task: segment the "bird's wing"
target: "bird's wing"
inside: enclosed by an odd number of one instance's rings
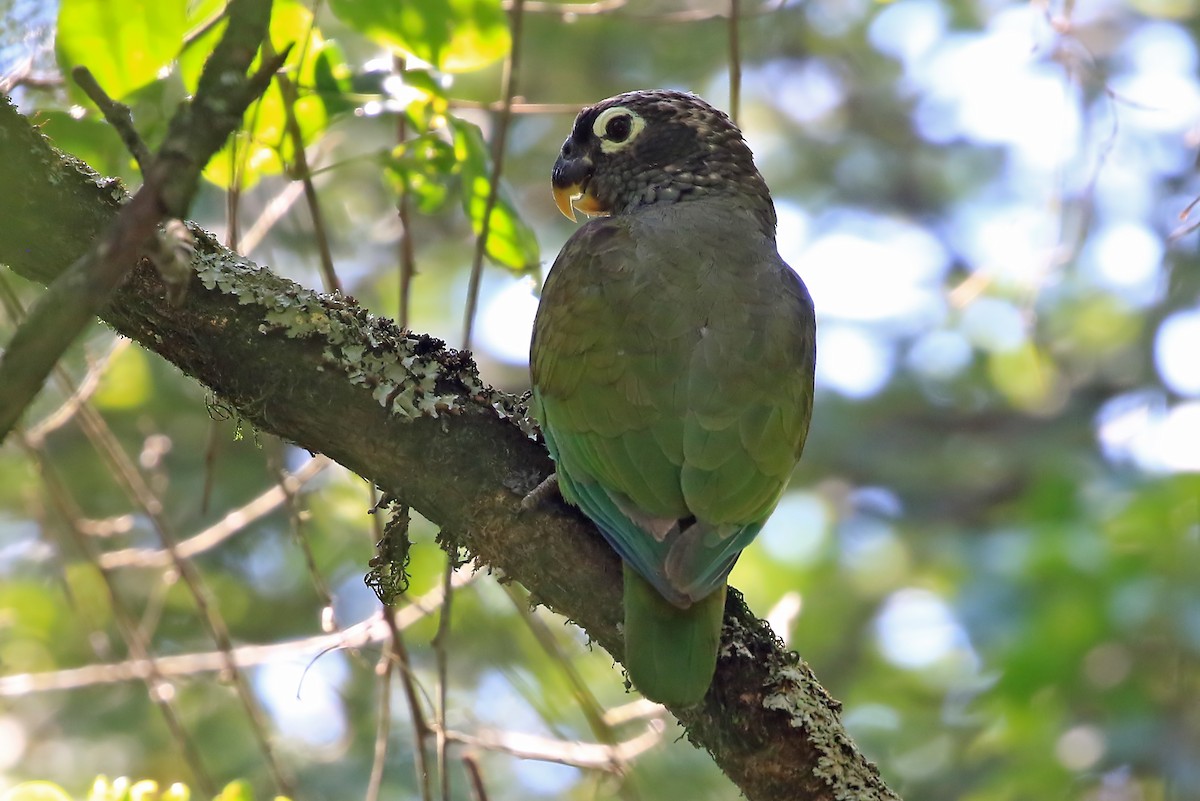
[[[596,482],[649,519],[644,524],[652,528],[651,518],[672,521],[689,515],[678,478],[682,463],[682,433],[672,411],[676,389],[685,376],[684,343],[677,341],[687,334],[681,310],[674,310],[675,322],[660,315],[646,294],[654,280],[636,256],[636,248],[627,226],[618,218],[595,219],[579,230],[561,250],[543,289],[531,352],[531,371],[542,423],[557,447],[558,470],[579,482]]]
[[[683,429],[684,463],[680,479],[687,506],[702,524],[674,540],[663,567],[669,583],[693,595],[702,594],[722,581],[743,548],[758,534],[786,487],[805,440],[812,412],[815,347],[815,318],[811,300],[800,279],[778,256],[727,283],[728,303],[719,305],[710,322],[710,332],[698,341],[690,364],[688,402]]]

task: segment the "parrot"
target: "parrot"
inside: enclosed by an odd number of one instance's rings
[[[799,459],[809,428],[814,396],[815,311],[808,289],[776,250],[776,207],[741,132],[728,116],[690,92],[644,89],[617,95],[580,110],[551,171],[556,206],[574,222],[576,209],[591,217],[569,237],[546,276],[536,314],[530,352],[531,414],[544,434],[560,496],[588,516],[623,561],[623,662],[632,684],[649,700],[684,708],[703,701],[715,674],[729,572],[775,509]]]

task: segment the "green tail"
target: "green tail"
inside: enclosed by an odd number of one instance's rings
[[[667,601],[627,563],[624,567],[624,606],[625,666],[633,683],[646,698],[670,706],[688,706],[702,701],[714,675],[723,615],[726,586],[723,582],[720,588],[687,609],[680,609]]]

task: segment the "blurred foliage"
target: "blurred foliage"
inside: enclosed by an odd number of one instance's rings
[[[507,20],[499,3],[488,0],[420,0],[401,4],[380,0],[331,0],[332,11],[347,25],[378,43],[426,62],[438,70],[452,73],[477,70],[505,56],[511,44]]]
[[[85,801],[190,801],[192,794],[186,784],[174,783],[164,789],[152,780],[132,781],[123,776],[111,781],[103,776],[96,778]],[[71,801],[71,797],[63,789],[52,783],[38,781],[19,784],[7,791],[0,799],[4,801]],[[255,797],[252,787],[245,781],[234,781],[224,787],[212,801],[254,801]],[[289,801],[281,796],[276,796],[274,801]]]
[[[56,39],[59,61],[65,73],[78,66],[86,66],[113,100],[125,98],[132,92],[152,82],[179,54],[188,24],[185,0],[149,1],[113,3],[102,0],[61,0]],[[80,103],[87,97],[73,86],[71,92]]]
[[[1196,314],[1200,284],[1194,236],[1170,237],[1198,190],[1189,143],[1200,115],[1194,2],[1024,4],[957,0],[741,4],[741,122],[781,210],[780,247],[812,288],[820,318],[818,398],[811,439],[789,495],[731,579],[844,703],[846,724],[892,786],[908,799],[1200,799],[1200,436],[1175,424],[1195,408],[1200,381],[1168,380],[1167,323]],[[286,76],[246,113],[244,129],[209,166],[195,216],[223,236],[245,239],[251,257],[310,286],[320,284],[310,216],[292,182],[312,180],[341,281],[378,314],[398,314],[402,235],[415,256],[409,325],[453,341],[461,327],[469,266],[489,193],[503,62],[514,42],[500,0],[275,2],[271,47],[290,46]],[[154,520],[102,454],[114,443],[136,463],[171,529],[182,539],[217,525],[304,463],[306,454],[247,431],[171,367],[96,326],[63,365],[69,380],[46,391],[26,421],[31,446],[0,449],[0,681],[22,674],[72,678],[69,687],[8,697],[0,714],[0,789],[47,777],[81,797],[99,772],[195,782],[142,682],[100,680],[86,669],[128,659],[107,586],[89,553],[159,548]],[[712,0],[649,0],[629,3],[533,4],[525,16],[517,104],[490,227],[486,270],[474,350],[487,381],[522,392],[533,274],[574,229],[556,215],[546,181],[576,107],[633,87],[691,88],[723,107],[729,95],[729,4]],[[143,0],[0,0],[0,62],[18,102],[62,149],[133,185],[138,177],[119,140],[71,86],[69,68],[86,64],[109,93],[129,105],[142,136],[155,146],[176,103],[190,92],[222,26],[220,1],[151,3]],[[379,603],[362,581],[389,518],[362,481],[334,466],[195,559],[237,644],[298,642],[369,618]],[[501,730],[564,740],[628,740],[648,731],[642,718],[602,725],[575,679],[607,710],[631,700],[610,660],[572,627],[539,610],[550,639],[532,630],[515,596],[484,575],[453,600],[448,727],[467,732]],[[363,797],[371,769],[381,694],[378,644],[328,653],[303,643],[248,670],[280,759],[296,774],[299,798]],[[736,790],[670,726],[658,745],[634,759],[627,776],[483,752],[481,771],[491,798],[736,798]],[[272,786],[243,709],[220,674],[197,666],[171,678],[172,699],[213,777],[267,797]],[[190,592],[159,561],[111,568],[113,590],[160,658],[213,652]],[[404,695],[392,688],[389,751],[380,798],[420,798]],[[427,522],[413,515],[401,605],[439,586],[446,561]],[[404,630],[420,701],[434,695],[436,614]],[[1,337],[39,290],[1,270]],[[106,425],[101,440],[59,409],[81,384]],[[452,797],[469,797],[453,761]]]

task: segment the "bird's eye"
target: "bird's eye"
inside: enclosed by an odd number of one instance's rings
[[[646,125],[645,119],[635,111],[622,106],[615,106],[603,110],[593,122],[592,131],[593,135],[601,140],[601,152],[612,153],[625,147],[636,138]]]
[[[632,130],[632,119],[627,114],[621,114],[612,117],[607,122],[605,129],[604,138],[615,143],[620,143],[625,141],[629,136]]]

